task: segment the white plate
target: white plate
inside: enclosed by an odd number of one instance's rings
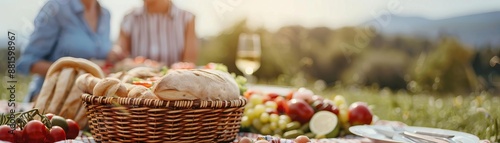
[[[280,95],[285,95],[292,91],[293,89],[290,87],[273,86],[267,85],[256,85],[248,84],[247,87],[249,90],[253,90],[265,92],[272,92],[276,93]]]
[[[360,126],[354,126],[349,128],[350,131],[355,134],[359,136],[365,137],[370,139],[382,142],[393,143],[399,143],[406,142],[402,137],[401,135],[397,134],[391,139],[386,137],[382,134],[379,133],[375,131],[375,128],[384,130],[389,131],[393,131],[393,130],[390,126],[374,125],[362,125]],[[406,126],[408,127],[403,127],[404,130],[411,132],[420,131],[432,133],[436,133],[453,135],[456,136],[451,139],[452,140],[458,143],[477,143],[480,141],[478,137],[474,135],[467,133],[449,130],[433,128],[422,127]]]

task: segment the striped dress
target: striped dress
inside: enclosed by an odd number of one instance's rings
[[[154,60],[167,65],[171,65],[176,62],[180,62],[182,59],[182,54],[184,49],[185,33],[188,22],[192,20],[194,16],[190,13],[179,8],[172,4],[170,11],[170,13],[147,13],[144,7],[135,9],[130,13],[124,17],[121,26],[122,30],[125,34],[130,36],[130,51],[132,57],[142,56],[146,58]]]

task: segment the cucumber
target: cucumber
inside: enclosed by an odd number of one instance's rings
[[[317,136],[313,133],[309,132],[305,134],[304,135],[311,139],[316,137]]]
[[[295,121],[288,123],[286,126],[286,131],[289,131],[294,130],[302,128],[301,127],[300,123],[296,121]]]
[[[300,131],[301,130],[306,133],[310,132],[309,123],[310,125],[309,121],[308,123],[306,123],[300,127]]]
[[[317,135],[323,135],[327,137],[328,138],[333,138],[337,136],[338,136],[340,128],[339,123],[338,117],[335,114],[328,111],[320,111],[316,113],[315,113],[311,119],[309,123],[309,127],[312,133],[316,134]]]
[[[290,130],[292,131],[288,131],[284,133],[283,137],[287,139],[293,139],[303,134],[304,134],[304,132],[300,130]]]

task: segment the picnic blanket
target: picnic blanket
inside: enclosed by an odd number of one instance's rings
[[[373,141],[367,138],[362,137],[353,135],[349,135],[342,137],[337,138],[321,139],[311,139],[311,142],[316,143],[374,143]],[[234,141],[234,143],[237,143],[241,138],[245,137],[249,138],[253,140],[266,140],[272,143],[291,143],[295,142],[291,139],[283,139],[267,135],[263,135],[252,133],[240,132],[237,137]],[[94,143],[96,142],[93,137],[81,133],[75,140],[70,140],[64,141],[64,143],[79,142],[90,143]],[[33,103],[16,103],[15,109],[17,112],[21,112],[31,110],[33,106]],[[0,113],[7,113],[13,108],[8,106],[8,101],[0,100]],[[401,125],[401,122],[382,121],[376,124],[383,125]],[[487,140],[481,140],[481,143],[491,143]]]

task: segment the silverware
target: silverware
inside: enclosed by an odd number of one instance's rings
[[[432,143],[450,143],[447,141],[436,138],[432,136],[430,136],[418,134],[407,132],[406,131],[401,134],[404,136],[410,137],[412,138],[416,138],[421,140],[428,141]]]
[[[396,127],[392,126],[393,130],[398,132],[402,132],[406,131],[407,132],[411,132],[417,134],[431,136],[435,137],[451,139],[452,138],[456,136],[454,135],[440,133],[436,133],[423,131],[413,131],[415,132],[409,131],[401,127]]]

